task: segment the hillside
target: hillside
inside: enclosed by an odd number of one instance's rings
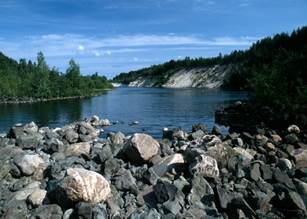
[[[61,73],[55,68],[49,68],[42,53],[38,53],[37,59],[37,63],[23,59],[18,62],[6,56],[0,52],[0,102],[11,102],[9,101],[17,102],[21,101],[21,102],[38,99],[49,99],[67,97],[74,97],[89,96],[95,94],[101,90],[112,87],[105,76],[98,76],[98,73],[88,76],[81,76],[79,65],[72,59],[69,63],[69,67],[65,73]]]
[[[250,90],[255,89],[254,84],[255,75],[263,75],[266,70],[272,72],[275,61],[281,61],[283,65],[285,60],[281,60],[283,55],[292,57],[294,59],[299,58],[306,59],[307,27],[304,27],[295,31],[291,34],[284,33],[278,34],[273,37],[268,37],[261,40],[252,45],[247,51],[233,51],[232,54],[210,58],[200,58],[192,59],[188,57],[183,60],[171,61],[158,65],[154,65],[150,67],[127,73],[122,73],[112,79],[115,82],[125,84],[132,86],[163,87],[211,87],[206,84],[212,84],[212,77],[209,77],[212,69],[218,69],[215,72],[214,83],[217,85],[212,87],[221,87],[234,90]],[[300,72],[307,66],[302,65],[297,65],[294,70]],[[181,78],[194,82],[185,84],[180,83]],[[203,72],[209,75],[205,78]],[[224,72],[225,68],[228,71]],[[300,77],[303,75],[297,75]],[[195,78],[200,80],[195,80]]]
[[[231,65],[215,65],[211,67],[204,67],[186,68],[168,71],[165,75],[165,79],[161,81],[161,77],[140,77],[133,81],[128,84],[128,86],[135,87],[154,87],[177,88],[186,88],[190,87],[201,88],[217,88],[221,86],[224,78],[231,70]]]

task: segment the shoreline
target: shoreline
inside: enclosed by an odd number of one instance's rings
[[[101,90],[97,93],[89,95],[75,96],[61,97],[43,98],[34,98],[30,97],[18,98],[4,98],[7,99],[16,99],[14,100],[2,100],[0,97],[0,106],[3,105],[9,105],[28,104],[53,101],[67,100],[78,99],[82,99],[89,98],[101,95],[102,92],[112,90],[111,88],[109,89],[105,89]]]
[[[9,218],[40,218],[46,215],[57,215],[61,218],[77,218],[87,214],[86,218],[92,218],[91,214],[103,215],[95,218],[128,218],[161,218],[165,216],[172,218],[201,218],[205,216],[221,219],[226,218],[293,218],[303,218],[307,216],[307,211],[304,201],[307,197],[307,145],[306,134],[295,124],[280,132],[266,127],[259,128],[253,132],[242,131],[223,135],[217,126],[209,131],[204,124],[195,124],[189,132],[178,128],[161,130],[163,136],[160,141],[145,133],[138,133],[128,136],[120,132],[107,134],[106,138],[100,138],[101,128],[113,124],[107,119],[100,119],[97,115],[82,121],[77,121],[59,128],[38,127],[34,122],[27,124],[13,126],[9,132],[0,136],[0,192],[2,200],[0,204],[0,217]]]

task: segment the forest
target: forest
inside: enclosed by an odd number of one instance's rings
[[[307,27],[302,27],[290,33],[281,33],[271,37],[267,37],[254,43],[250,48],[244,51],[234,51],[227,55],[221,55],[211,58],[197,58],[193,59],[188,57],[182,60],[172,60],[163,64],[153,66],[139,70],[120,74],[113,79],[116,82],[127,84],[141,76],[159,77],[162,81],[167,79],[167,74],[172,74],[176,69],[202,67],[209,67],[215,65],[232,65],[232,72],[224,79],[222,88],[229,90],[239,90],[249,92],[251,99],[255,104],[262,105],[267,105],[277,110],[292,113],[302,113],[307,112]]]
[[[0,100],[14,98],[22,99],[31,97],[32,98],[47,98],[67,97],[90,96],[95,94],[104,89],[107,89],[112,87],[105,76],[99,76],[98,73],[85,76],[81,75],[79,66],[73,59],[69,61],[69,66],[65,73],[60,72],[57,68],[50,68],[47,64],[43,53],[39,52],[37,55],[37,61],[33,62],[30,60],[22,59],[18,62],[6,56],[0,52]]]

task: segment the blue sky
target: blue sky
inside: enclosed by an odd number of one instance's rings
[[[49,65],[58,67],[61,71],[65,71],[69,59],[73,58],[79,63],[83,74],[88,74],[97,72],[111,78],[118,73],[133,70],[172,59],[180,59],[186,56],[195,57],[208,57],[218,55],[220,51],[223,55],[235,49],[245,49],[258,39],[284,31],[288,32],[307,24],[307,0],[301,0],[0,0],[0,51],[16,59],[25,58],[34,60],[38,51],[43,51]]]

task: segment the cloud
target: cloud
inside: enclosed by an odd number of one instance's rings
[[[61,35],[55,34],[48,34],[50,35],[34,36],[29,36],[22,39],[15,40],[5,39],[6,38],[0,39],[0,46],[6,51],[13,56],[26,57],[30,56],[34,57],[38,51],[43,51],[46,56],[64,56],[87,55],[99,56],[104,55],[112,56],[113,54],[126,53],[142,52],[150,50],[165,49],[165,48],[174,49],[181,47],[200,47],[229,46],[238,47],[250,45],[259,38],[255,37],[229,37],[225,36],[221,37],[217,37],[209,39],[201,36],[188,35],[184,36],[172,34],[162,35],[145,35],[141,34],[133,35],[122,35],[111,37],[105,37],[89,36],[74,34],[65,34]]]
[[[84,51],[85,49],[83,45],[79,45],[78,48],[79,51]]]
[[[176,58],[180,59],[186,56],[194,57],[205,56],[207,57],[216,55],[220,52],[226,53],[234,49],[239,49],[246,48],[259,38],[257,37],[246,36],[238,37],[227,36],[208,38],[198,35],[178,35],[174,34],[158,35],[146,35],[142,34],[130,35],[121,35],[109,37],[89,36],[77,34],[49,34],[38,36],[27,36],[19,39],[0,38],[0,50],[9,56],[18,60],[22,58],[35,60],[38,51],[42,51],[45,55],[49,66],[57,66],[61,71],[65,71],[68,60],[73,58],[80,64],[82,72],[89,73],[97,71],[100,72],[112,71],[112,74],[133,69],[137,69],[140,66],[146,66],[159,63]]]

